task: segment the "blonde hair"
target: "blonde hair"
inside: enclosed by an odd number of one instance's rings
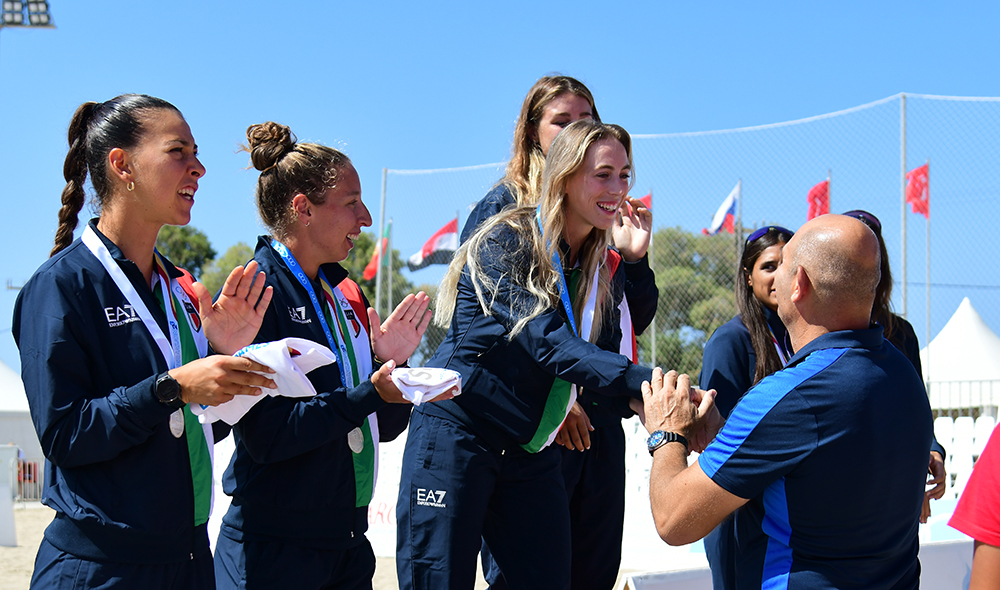
[[[546,106],[558,97],[568,93],[584,98],[590,105],[594,121],[600,121],[592,93],[584,84],[574,78],[567,76],[556,75],[541,77],[528,92],[525,98],[515,127],[511,157],[506,167],[505,177],[499,182],[508,186],[514,195],[518,205],[534,205],[529,198],[540,196],[542,173],[546,161],[538,141],[537,130]]]
[[[492,303],[500,288],[500,280],[507,280],[523,288],[529,294],[525,300],[511,301],[511,314],[517,319],[508,337],[512,339],[533,319],[558,304],[562,270],[554,265],[553,256],[564,234],[566,186],[572,176],[581,171],[589,148],[601,140],[614,139],[624,146],[631,168],[632,158],[630,135],[620,126],[603,124],[594,120],[580,120],[570,125],[558,135],[550,148],[543,175],[538,206],[522,205],[503,211],[489,219],[458,249],[442,281],[436,304],[436,322],[444,328],[449,325],[455,309],[458,282],[463,272],[468,273],[480,305],[487,316],[492,314]],[[574,317],[580,318],[596,273],[598,277],[598,294],[590,341],[596,341],[603,328],[610,291],[610,275],[605,260],[606,251],[612,242],[611,230],[593,228],[582,245],[578,257],[582,273],[574,299]],[[493,240],[498,232],[506,228],[516,234],[525,248],[530,248],[531,255],[527,265],[522,264],[524,248],[512,248],[507,244],[497,246]],[[494,265],[504,267],[505,273],[498,281],[487,276],[483,261],[488,256],[495,259]]]
[[[295,194],[304,194],[311,203],[318,205],[324,203],[326,191],[336,186],[341,171],[351,165],[350,159],[339,150],[314,143],[299,143],[287,126],[270,121],[261,124],[251,125],[247,130],[248,145],[243,148],[250,153],[252,166],[261,171],[256,188],[256,203],[262,220],[275,238],[281,240],[287,237],[289,228],[295,218],[290,204]]]

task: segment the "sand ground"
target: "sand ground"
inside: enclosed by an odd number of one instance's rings
[[[0,590],[28,590],[35,555],[42,538],[44,529],[52,520],[54,511],[38,503],[15,506],[15,527],[18,547],[0,547]],[[373,590],[398,590],[395,569],[395,559],[380,556],[377,560],[376,572],[373,582]],[[480,590],[487,587],[480,577],[475,589]]]

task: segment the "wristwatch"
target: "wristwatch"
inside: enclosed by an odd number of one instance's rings
[[[167,372],[165,372],[156,379],[154,391],[159,401],[166,406],[172,409],[178,409],[184,406],[185,402],[181,398],[181,385]]]
[[[675,432],[667,432],[660,430],[656,430],[647,438],[647,447],[651,457],[657,449],[666,444],[672,442],[681,442],[687,451],[689,448],[689,443],[685,437]]]

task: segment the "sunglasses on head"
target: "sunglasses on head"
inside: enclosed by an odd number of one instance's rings
[[[843,215],[855,218],[861,221],[870,227],[875,233],[880,233],[882,227],[879,219],[869,212],[862,210],[853,210],[843,214]]]
[[[745,245],[748,245],[754,242],[770,232],[773,231],[789,235],[794,235],[794,232],[783,227],[771,225],[762,227],[756,230],[747,237]]]

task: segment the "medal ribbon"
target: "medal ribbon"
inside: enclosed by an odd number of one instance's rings
[[[538,427],[529,442],[521,445],[524,450],[534,453],[543,449],[553,442],[564,420],[578,397],[578,386],[556,377],[548,395]],[[553,263],[558,273],[560,281],[560,297],[567,316],[567,322],[575,335],[589,340],[595,314],[599,267],[596,271],[584,305],[583,316],[582,334],[578,334],[572,307],[572,298],[576,293],[581,272],[578,268],[571,271],[571,286],[567,285],[558,249],[553,250]],[[544,236],[541,217],[541,206],[536,211],[536,220],[540,230]]]
[[[325,307],[317,295],[310,281],[293,255],[286,246],[273,239],[271,245],[308,294],[329,345],[336,355],[343,385],[348,388],[357,387],[361,379],[347,322],[340,299],[339,289],[332,287],[322,270],[318,269],[318,275],[324,296]],[[356,507],[363,507],[369,504],[373,495],[375,470],[375,446],[369,415],[360,428],[363,439],[363,445],[360,452],[351,451],[354,464],[356,490]],[[331,330],[331,324],[335,324],[336,330]]]
[[[161,286],[160,293],[155,293],[158,299],[171,300],[171,313],[166,313],[170,339],[165,335],[134,287],[90,225],[84,231],[81,240],[104,267],[156,343],[167,365],[171,369],[201,357],[207,350],[207,344],[200,350],[187,322],[182,300],[177,302],[169,295],[171,285],[187,299],[178,283],[169,279],[161,256],[154,250],[154,262]],[[194,521],[196,526],[207,522],[212,504],[212,447],[214,440],[210,425],[200,425],[186,404],[184,409],[186,441],[188,445],[195,508]],[[181,344],[182,339],[179,327],[179,314],[188,327],[185,333],[191,344],[186,349]],[[174,308],[174,304],[182,306],[180,313]]]

